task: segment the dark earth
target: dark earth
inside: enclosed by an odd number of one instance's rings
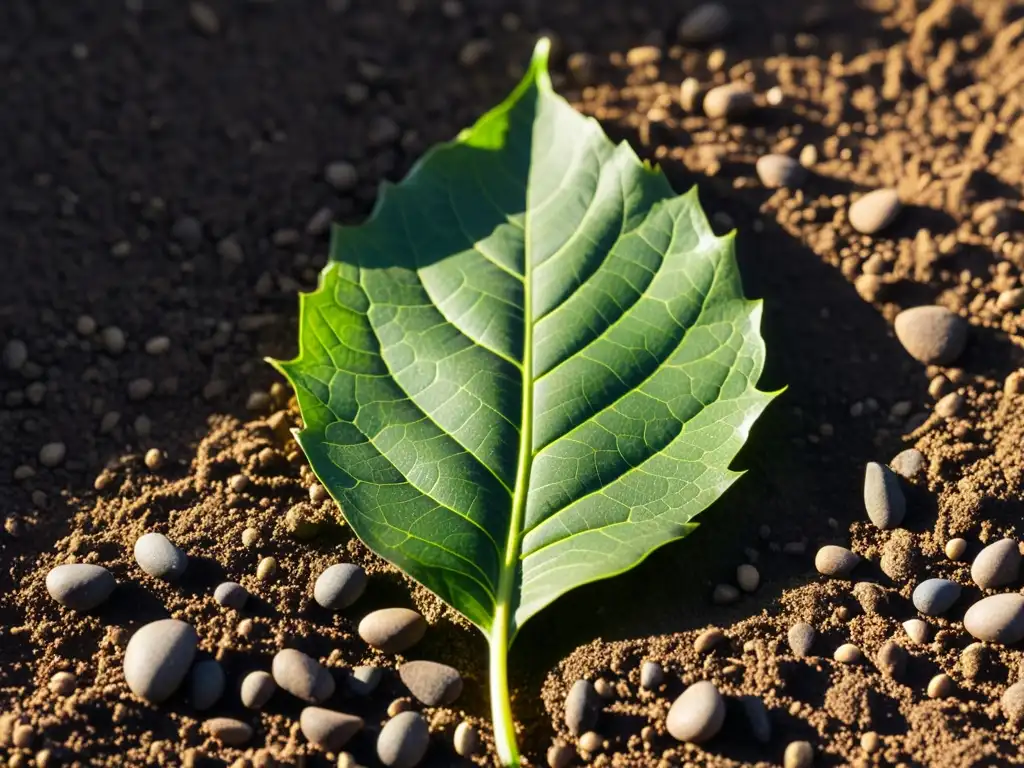
[[[679,192],[695,184],[718,232],[735,229],[746,294],[765,299],[766,389],[787,388],[761,419],[735,465],[748,473],[702,519],[701,529],[620,578],[580,589],[560,600],[523,629],[512,655],[514,702],[526,761],[542,767],[553,740],[577,746],[564,725],[563,701],[574,680],[604,678],[614,690],[598,721],[602,747],[575,760],[604,766],[779,765],[793,740],[812,744],[815,765],[1000,766],[1024,763],[1024,738],[998,699],[1024,672],[1022,649],[989,644],[970,650],[962,615],[983,593],[970,579],[969,561],[985,542],[1023,536],[1024,337],[1020,307],[1002,296],[1020,286],[1024,259],[1024,5],[1006,0],[726,1],[733,27],[717,41],[682,45],[676,28],[696,1],[300,0],[37,2],[0,2],[0,244],[0,347],[23,341],[28,359],[8,351],[0,378],[0,757],[9,765],[337,765],[298,732],[299,702],[279,692],[259,713],[241,707],[237,684],[285,646],[305,650],[337,673],[366,662],[394,668],[399,660],[370,650],[354,632],[359,618],[374,608],[401,605],[419,608],[432,626],[407,658],[441,660],[461,670],[466,689],[453,706],[423,708],[433,732],[425,766],[469,764],[452,751],[452,733],[464,718],[479,726],[486,748],[472,760],[492,765],[483,638],[428,594],[366,551],[325,501],[310,501],[311,475],[287,429],[298,421],[288,391],[262,357],[294,355],[299,290],[311,290],[326,256],[326,221],[359,222],[370,210],[382,180],[398,180],[429,145],[450,138],[511,90],[541,33],[554,38],[554,84],[575,106],[664,168]],[[217,657],[227,673],[227,693],[209,712],[197,712],[182,692],[156,707],[130,694],[122,670],[125,644],[140,625],[169,615],[196,626],[202,658]],[[940,303],[971,322],[970,345],[953,367],[924,366],[906,353],[891,328],[899,310]],[[904,527],[882,532],[868,522],[861,497],[865,463],[887,462],[908,446],[922,450],[927,467],[908,487]],[[729,698],[725,727],[703,745],[677,743],[665,730],[666,712],[685,686],[706,678]],[[89,561],[111,568],[119,587],[100,609],[80,615],[55,604],[43,585],[50,567]],[[741,121],[714,120],[680,106],[680,85],[687,76],[707,85],[746,80],[758,94],[757,108]],[[347,747],[361,765],[375,766],[374,740],[403,684],[391,670],[370,698],[339,697],[331,706],[363,717],[367,726]],[[957,581],[965,594],[943,618],[929,618],[929,642],[914,645],[903,630],[914,585],[931,576]],[[364,565],[371,584],[355,607],[333,614],[311,600],[315,576],[339,559]],[[191,557],[183,580],[170,585],[142,574],[131,555],[135,538],[153,529],[165,533]],[[906,206],[892,225],[872,237],[849,225],[850,202],[878,187],[895,187]],[[799,155],[811,145],[817,156],[800,188],[765,189],[753,165],[766,152]],[[815,551],[839,543],[867,558],[850,581],[827,580],[814,570]],[[205,718],[243,718],[256,732],[243,747],[223,747],[200,727]],[[727,607],[710,599],[744,561],[757,565],[761,585]],[[254,596],[240,615],[215,604],[212,590],[223,580],[240,581]],[[772,734],[765,744],[754,739],[740,702],[758,696],[768,708]],[[910,652],[905,674],[888,676],[874,660],[888,639]],[[810,655],[797,659],[785,638],[797,620],[818,630]],[[639,666],[652,658],[667,669],[663,689],[639,691]],[[954,694],[932,700],[924,691],[938,671],[953,678]],[[355,166],[351,184],[328,183],[324,167],[340,160]],[[726,641],[700,654],[693,640],[710,625],[722,628]],[[842,665],[832,654],[843,643],[857,643],[866,660]],[[953,563],[942,550],[952,536],[968,540],[967,560]],[[51,691],[51,677],[64,670],[78,678],[72,694]],[[956,408],[935,410],[938,397],[963,394]],[[277,573],[261,580],[256,567],[270,555]],[[228,479],[241,472],[249,485],[233,491]]]

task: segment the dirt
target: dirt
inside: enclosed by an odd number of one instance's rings
[[[0,285],[0,342],[25,341],[29,364],[0,371],[0,513],[0,755],[11,765],[334,764],[297,732],[297,705],[280,694],[259,714],[242,709],[233,686],[285,645],[308,651],[339,672],[359,663],[397,664],[359,642],[354,625],[371,608],[403,604],[422,610],[432,628],[409,656],[447,661],[463,671],[467,689],[454,707],[426,710],[435,733],[427,764],[460,764],[451,747],[453,728],[467,717],[488,736],[484,642],[464,622],[365,550],[324,503],[310,501],[311,476],[286,429],[298,418],[285,390],[261,357],[293,352],[298,290],[312,287],[327,250],[319,210],[351,223],[366,215],[382,179],[398,179],[428,145],[452,135],[509,91],[540,32],[555,35],[555,85],[581,110],[661,165],[681,192],[695,182],[718,230],[734,228],[747,294],[765,298],[764,332],[769,353],[763,388],[788,387],[758,425],[736,464],[748,474],[710,511],[692,537],[657,552],[632,573],[569,594],[523,629],[512,655],[514,704],[529,764],[542,765],[552,739],[575,743],[562,722],[565,693],[578,677],[603,678],[616,689],[597,726],[606,742],[594,765],[778,765],[789,742],[809,740],[819,765],[994,766],[1024,763],[1024,739],[999,711],[998,697],[1023,671],[1021,649],[988,645],[964,657],[963,610],[979,597],[966,564],[987,540],[1021,536],[1024,421],[1022,313],[997,306],[1000,293],[1019,286],[1024,254],[1021,178],[1024,174],[1024,8],[1007,0],[729,3],[737,28],[718,45],[681,48],[673,30],[690,3],[549,0],[538,2],[220,2],[197,9],[185,3],[40,4],[11,0],[0,5],[0,109],[6,161],[0,168],[0,251],[7,275]],[[249,746],[227,749],[207,738],[183,694],[155,707],[132,697],[121,674],[124,646],[135,627],[170,614],[196,626],[202,654],[223,662],[229,692],[211,713],[242,717],[257,729]],[[935,301],[969,318],[972,342],[956,368],[925,368],[907,355],[891,331],[898,310]],[[863,467],[912,445],[924,452],[927,472],[908,487],[909,513],[902,530],[879,531],[867,521],[861,498]],[[724,731],[702,746],[676,743],[664,730],[665,713],[686,684],[711,679],[730,700]],[[120,584],[107,604],[86,616],[61,609],[44,591],[47,569],[72,560],[105,564]],[[681,109],[678,88],[687,76],[707,85],[747,79],[759,93],[759,108],[743,122],[725,124]],[[914,646],[902,630],[913,585],[932,575],[959,581],[965,594],[945,617],[929,619],[931,642]],[[339,558],[362,564],[371,575],[369,591],[351,611],[328,613],[312,602],[312,581]],[[141,574],[130,554],[137,535],[162,530],[191,557],[183,582],[171,586]],[[846,220],[851,200],[879,186],[896,186],[907,205],[893,225],[875,237],[857,235]],[[800,190],[764,190],[753,162],[766,152],[798,153],[809,144],[819,157]],[[337,701],[368,721],[350,749],[361,764],[374,765],[373,738],[403,686],[392,673],[370,699]],[[868,559],[849,581],[826,581],[813,570],[814,552],[825,543],[842,543]],[[756,560],[762,584],[732,606],[711,603],[714,585],[734,582],[736,565]],[[774,732],[766,745],[753,740],[738,699],[752,694],[766,703]],[[211,591],[224,578],[242,582],[256,597],[240,615],[215,605]],[[893,680],[873,663],[880,646],[893,638],[911,653],[907,673]],[[794,621],[809,621],[819,633],[809,657],[794,658],[785,636]],[[341,193],[324,181],[323,166],[338,159],[357,166],[357,186]],[[667,668],[663,690],[639,691],[639,666],[652,658]],[[929,700],[924,688],[939,670],[955,682],[955,696]],[[708,626],[722,627],[728,640],[705,654],[692,641]],[[967,562],[950,562],[942,547],[954,535],[969,540]],[[936,399],[955,390],[966,400],[952,417],[934,413]],[[76,674],[77,690],[63,697],[48,688],[58,670]],[[865,651],[860,664],[835,663],[832,651],[850,641]],[[67,446],[60,466],[42,466],[39,449],[58,440]],[[269,555],[279,563],[272,580],[257,579],[256,566]],[[170,348],[152,355],[146,343],[163,335]],[[164,460],[152,470],[143,458],[154,447]],[[240,492],[228,484],[239,473],[250,480]]]

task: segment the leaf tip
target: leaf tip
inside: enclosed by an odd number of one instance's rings
[[[534,78],[539,87],[544,87],[548,89],[552,87],[549,71],[549,62],[551,47],[551,39],[545,36],[539,38],[536,43],[531,59],[530,68],[530,73]]]

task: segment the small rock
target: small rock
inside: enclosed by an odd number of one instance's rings
[[[600,708],[599,696],[593,686],[589,681],[581,679],[575,682],[566,697],[565,704],[565,724],[572,735],[577,736],[592,729],[596,723]]]
[[[156,356],[164,354],[170,349],[170,339],[166,336],[157,336],[149,339],[145,342],[144,347],[146,353]]]
[[[272,676],[278,686],[304,701],[311,703],[319,703],[329,698],[334,693],[335,685],[332,674],[316,660],[306,654],[294,649],[283,649],[275,655],[272,664]]]
[[[101,333],[101,339],[107,351],[113,355],[119,355],[124,351],[126,344],[126,340],[125,335],[121,329],[115,326],[111,326],[104,329]]]
[[[567,768],[572,763],[576,756],[575,750],[567,744],[554,744],[547,750],[546,757],[549,768]]]
[[[803,146],[799,155],[799,160],[800,164],[809,169],[818,163],[818,153],[817,148],[812,144]]]
[[[954,561],[961,560],[966,553],[968,546],[968,542],[962,538],[953,538],[948,541],[944,547],[944,551],[947,558]]]
[[[260,560],[257,566],[256,575],[259,580],[264,582],[272,580],[277,572],[278,566],[276,558],[272,556],[266,556]]]
[[[895,189],[883,188],[871,192],[861,197],[850,206],[848,215],[851,226],[859,232],[870,235],[876,234],[890,224],[903,208]]]
[[[192,216],[184,216],[175,221],[172,227],[172,236],[187,250],[195,250],[203,243],[203,231],[202,224]],[[197,5],[200,6],[212,15],[213,11],[201,3],[192,3],[192,10],[195,15]]]
[[[12,339],[6,343],[2,355],[4,364],[7,370],[14,372],[20,371],[28,360],[28,349],[26,344],[22,341],[18,339]]]
[[[731,15],[727,7],[721,3],[715,2],[707,2],[696,7],[684,17],[678,28],[678,37],[681,42],[688,44],[701,45],[715,42],[725,36],[731,27],[732,21]]]
[[[222,696],[225,688],[226,679],[224,671],[219,662],[214,659],[206,659],[195,664],[192,668],[189,680],[189,700],[194,709],[205,710],[213,706]]]
[[[863,655],[858,646],[850,643],[846,643],[839,646],[834,653],[833,658],[838,662],[845,664],[852,664],[860,661]]]
[[[126,682],[134,694],[152,703],[160,703],[167,699],[178,689],[188,672],[196,652],[198,637],[193,627],[182,621],[174,619],[165,619],[149,623],[138,629],[129,641],[125,651],[123,666]]]
[[[715,87],[708,91],[703,100],[703,109],[707,117],[713,119],[723,118],[730,120],[742,118],[751,112],[754,106],[753,91],[744,83],[732,83]]]
[[[760,697],[751,695],[744,695],[740,700],[752,734],[759,743],[766,744],[771,741],[772,730],[770,717],[767,709]]]
[[[347,679],[347,686],[350,692],[359,696],[368,696],[377,688],[383,675],[382,670],[375,666],[358,666],[353,668],[351,673]]]
[[[404,608],[388,608],[375,611],[365,616],[358,625],[358,634],[369,645],[388,654],[396,654],[407,650],[417,644],[425,634],[427,626],[423,617],[415,611]]]
[[[951,697],[956,689],[953,681],[947,674],[941,673],[931,678],[927,687],[927,696],[933,699]]]
[[[926,460],[923,454],[917,449],[911,448],[901,452],[889,463],[892,470],[903,477],[908,480],[914,480],[924,472],[926,467]]]
[[[105,568],[92,564],[77,563],[57,566],[48,572],[46,579],[46,588],[51,597],[63,606],[78,611],[89,611],[106,601],[116,586],[116,582],[112,574]]]
[[[39,452],[39,462],[45,467],[50,468],[54,468],[62,464],[66,455],[66,447],[64,443],[60,442],[54,442],[43,445]]]
[[[604,740],[601,735],[593,731],[588,731],[579,738],[579,746],[581,751],[592,755],[600,751],[604,745]]]
[[[694,112],[702,107],[702,101],[705,89],[697,79],[693,77],[687,77],[683,81],[680,87],[679,97],[682,108],[687,112]]]
[[[929,634],[929,628],[926,622],[920,619],[915,618],[903,622],[903,627],[908,638],[916,644],[923,644],[927,643]]]
[[[339,752],[355,734],[362,729],[364,721],[359,717],[314,706],[303,708],[300,717],[300,728],[303,734],[309,742],[327,752]]]
[[[912,602],[917,610],[929,616],[937,616],[946,612],[960,598],[961,588],[959,584],[945,579],[933,578],[921,582],[915,589],[912,596]]]
[[[877,733],[873,731],[867,731],[861,737],[860,742],[862,749],[869,754],[877,751],[881,746],[881,739]]]
[[[72,673],[65,671],[60,671],[52,675],[48,684],[48,689],[53,693],[60,696],[68,696],[73,693],[77,686],[77,677]]]
[[[742,564],[737,568],[736,577],[737,583],[742,590],[749,593],[756,591],[759,585],[760,579],[760,575],[758,569],[754,566],[750,564]]]
[[[365,591],[367,580],[365,572],[361,567],[347,563],[337,563],[324,570],[317,579],[314,586],[314,598],[319,605],[330,610],[340,610],[351,606]]]
[[[788,156],[780,154],[770,154],[761,157],[756,161],[755,168],[758,176],[766,188],[773,189],[784,187],[789,188],[798,187],[806,177],[807,172],[805,167],[796,160]]]
[[[214,599],[220,605],[238,611],[242,610],[247,601],[249,594],[247,590],[239,584],[232,582],[223,582],[214,590]]]
[[[150,448],[144,456],[144,463],[147,468],[154,471],[160,469],[164,461],[164,456],[163,452],[156,448]]]
[[[713,738],[720,730],[724,722],[726,710],[724,699],[714,684],[708,681],[700,681],[688,687],[676,700],[672,705],[666,718],[666,729],[678,741],[701,743]]]
[[[815,557],[815,566],[820,574],[836,578],[847,578],[855,567],[861,562],[861,557],[843,547],[835,545],[827,545],[820,548]]]
[[[972,680],[977,678],[980,674],[984,665],[986,657],[986,653],[984,643],[976,642],[969,645],[961,652],[959,661],[962,672],[965,678]]]
[[[413,768],[418,765],[425,755],[429,745],[429,729],[426,721],[419,713],[408,711],[397,715],[387,722],[381,730],[377,742],[377,754],[380,761],[389,768]]]
[[[253,737],[253,728],[248,724],[238,719],[226,717],[215,717],[204,722],[203,727],[213,738],[226,746],[239,747],[247,743]]]
[[[865,469],[864,492],[864,502],[869,519],[879,528],[885,530],[897,527],[902,523],[906,510],[905,499],[896,474],[887,467],[876,462],[869,462]]]
[[[615,698],[616,692],[612,684],[603,678],[599,678],[593,682],[595,690],[602,699],[611,700]]]
[[[1024,681],[1018,681],[1007,688],[1000,699],[1000,706],[1004,715],[1007,719],[1010,725],[1015,729],[1019,729],[1024,719]]]
[[[735,603],[740,597],[740,593],[737,588],[729,584],[719,584],[714,587],[712,595],[712,602],[717,605],[725,605]]]
[[[480,745],[480,738],[479,734],[472,724],[466,721],[462,721],[455,729],[453,741],[455,750],[457,754],[463,757],[470,757],[478,752]]]
[[[1024,307],[1024,288],[1015,288],[1001,292],[997,298],[996,303],[997,309],[1004,311],[1012,311]]]
[[[796,741],[788,744],[785,750],[784,755],[783,764],[784,768],[809,768],[813,765],[814,759],[814,750],[812,745],[806,741]]]
[[[906,670],[908,655],[907,651],[894,641],[890,640],[882,644],[876,656],[876,664],[882,673],[895,679],[901,678]]]
[[[664,679],[664,671],[662,667],[659,663],[652,661],[645,661],[641,667],[640,678],[640,684],[643,689],[648,690],[653,690],[660,686]]]
[[[900,529],[894,531],[882,548],[882,556],[880,560],[880,566],[883,572],[895,582],[906,582],[912,580],[917,574],[918,557],[914,537],[908,531]]]
[[[859,582],[853,587],[852,594],[867,614],[882,614],[886,612],[888,605],[888,598],[886,593],[876,584],[869,582]]]
[[[983,598],[968,609],[964,617],[964,627],[974,637],[979,640],[1010,645],[1024,639],[1024,596],[1016,593],[1005,593]]]
[[[463,682],[460,673],[452,667],[432,661],[421,660],[404,663],[399,669],[399,676],[414,697],[427,706],[444,706],[453,703],[462,692]]]
[[[1016,541],[1008,538],[1000,540],[988,545],[980,551],[973,561],[971,568],[971,578],[981,589],[990,589],[1012,583],[1018,579],[1021,565],[1021,555]]]
[[[794,655],[798,658],[804,658],[809,654],[816,636],[816,631],[809,623],[803,622],[797,622],[790,627],[787,633],[787,637],[788,643]]]
[[[694,641],[694,648],[699,653],[706,653],[710,651],[727,638],[720,628],[714,627],[710,627],[702,632]]]
[[[921,362],[930,365],[947,365],[953,362],[962,354],[967,342],[969,325],[965,319],[942,306],[919,306],[900,312],[895,319],[894,327],[897,338],[910,355]]]
[[[260,709],[267,703],[277,689],[277,685],[271,675],[263,670],[251,672],[244,677],[240,689],[240,698],[243,705],[251,709]]]
[[[355,188],[358,182],[358,173],[354,165],[345,161],[336,161],[327,165],[324,170],[324,178],[334,189],[340,192],[347,192]]]
[[[947,419],[953,418],[959,413],[963,406],[965,399],[963,395],[957,392],[950,392],[937,401],[934,407],[935,414],[942,418]]]
[[[173,581],[179,578],[184,572],[188,564],[188,557],[161,533],[152,532],[143,535],[136,542],[134,546],[134,555],[137,563],[148,575],[167,581]]]

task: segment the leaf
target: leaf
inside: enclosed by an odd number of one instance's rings
[[[551,89],[543,40],[525,77],[508,98],[453,141],[431,149],[400,184],[383,186],[371,218],[359,227],[336,227],[319,288],[301,299],[300,355],[277,365],[294,385],[305,426],[296,436],[315,471],[360,539],[467,617],[487,635],[502,682],[492,685],[492,697],[504,695],[504,655],[522,624],[561,595],[580,585],[630,570],[656,548],[691,532],[694,519],[739,477],[728,466],[772,396],[755,389],[764,361],[759,302],[744,300],[731,236],[715,237],[693,191],[676,197],[662,173],[641,163],[627,144],[613,145],[596,122],[577,113]]]

